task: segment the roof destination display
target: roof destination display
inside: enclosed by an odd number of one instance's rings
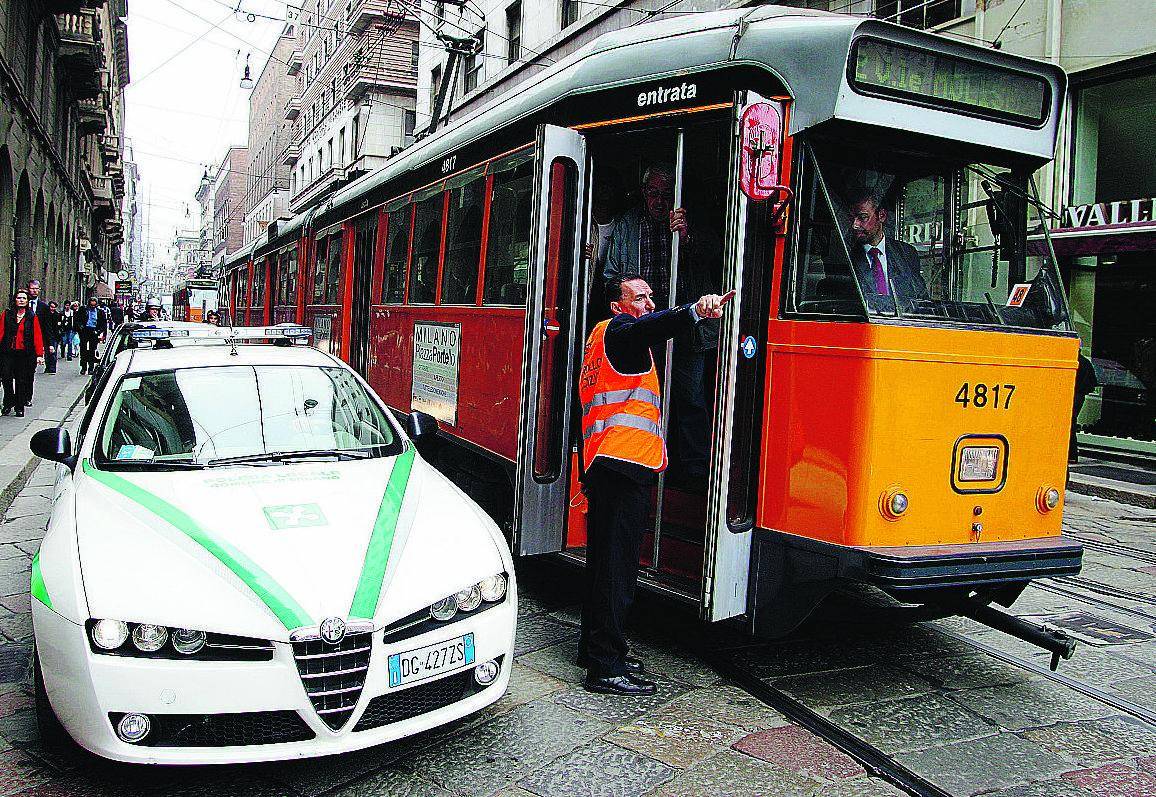
[[[867,94],[881,94],[917,103],[974,113],[986,117],[1036,125],[1046,121],[1050,100],[1048,84],[1043,77],[970,60],[862,36],[855,42],[849,79],[853,88]]]

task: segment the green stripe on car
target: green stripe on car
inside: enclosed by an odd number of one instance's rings
[[[85,474],[143,507],[194,541],[228,568],[250,589],[290,631],[314,624],[307,612],[298,604],[294,598],[254,561],[222,539],[215,537],[186,513],[159,497],[130,481],[114,473],[97,470],[87,458],[82,464]]]
[[[52,608],[52,603],[46,588],[43,578],[39,560],[39,553],[37,553],[32,562],[30,590],[32,597],[39,601],[48,608]]]
[[[367,548],[363,566],[350,611],[350,617],[372,619],[375,615],[396,530],[414,459],[414,449],[410,447],[396,459],[380,504],[375,523]]]

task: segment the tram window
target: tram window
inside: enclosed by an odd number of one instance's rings
[[[1070,323],[1055,269],[1042,258],[1029,258],[1027,207],[1039,204],[1029,192],[1026,174],[990,165],[946,162],[941,158],[850,150],[844,145],[808,148],[801,197],[794,309],[800,312],[841,313],[858,297],[870,318],[1067,330]],[[828,258],[833,258],[843,273],[837,305],[822,295],[823,275],[829,272]]]
[[[490,305],[525,305],[526,291],[529,263],[530,230],[532,222],[533,160],[520,158],[494,174],[483,295],[483,303]]]
[[[380,295],[384,304],[399,304],[404,303],[406,266],[408,259],[412,217],[412,205],[407,204],[389,212],[388,219],[388,241]]]
[[[251,304],[252,307],[263,307],[265,303],[265,296],[266,272],[267,266],[266,262],[263,258],[262,260],[254,264],[253,292]]]
[[[481,242],[485,186],[485,176],[478,175],[468,182],[450,190],[444,265],[443,270],[441,304],[471,304],[475,302]]]
[[[288,251],[286,258],[286,263],[285,270],[287,275],[286,280],[286,304],[296,305],[297,299],[297,280],[298,260],[296,246]]]
[[[410,304],[433,304],[435,299],[444,202],[444,194],[440,192],[423,200],[417,204],[414,224],[413,251],[409,277],[409,295],[408,300]]]
[[[315,246],[312,299],[312,304],[325,304],[325,292],[327,281],[326,275],[328,266],[328,256],[329,238],[318,238]]]
[[[341,302],[341,289],[343,242],[343,236],[340,232],[330,237],[329,252],[329,262],[327,274],[326,304],[337,304]]]

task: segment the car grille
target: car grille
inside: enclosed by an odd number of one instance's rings
[[[473,693],[472,669],[403,690],[378,696],[371,700],[354,728],[355,732],[373,729],[412,718],[450,705]]]
[[[337,730],[347,722],[357,704],[363,688],[370,660],[373,634],[367,632],[347,635],[339,644],[331,645],[320,640],[312,640],[292,642],[294,656],[303,685],[317,713],[330,728]]]
[[[215,714],[150,714],[151,732],[139,745],[149,747],[216,747],[260,745],[306,741],[315,738],[315,734],[294,710],[245,713]],[[114,730],[125,713],[109,713]]]

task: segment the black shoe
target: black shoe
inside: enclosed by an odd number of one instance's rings
[[[622,676],[595,678],[588,676],[583,683],[583,689],[595,693],[625,696],[647,696],[656,694],[656,683],[631,675],[622,675]]]
[[[624,661],[627,675],[640,675],[645,671],[644,664],[641,660],[635,657],[627,656]],[[586,657],[579,655],[576,660],[576,665],[584,669],[588,669],[589,665],[589,661]]]
[[[11,414],[14,408],[10,407],[3,407],[2,412],[0,412],[3,416],[7,416]]]
[[[25,417],[24,407],[20,406],[15,407],[14,415],[17,417]]]

